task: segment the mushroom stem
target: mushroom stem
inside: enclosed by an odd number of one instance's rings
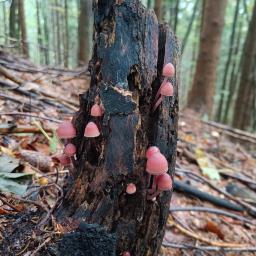
[[[155,102],[156,102],[160,95],[161,91],[161,89],[163,86],[168,80],[168,79],[169,78],[165,77],[159,88],[155,97]]]
[[[160,190],[155,191],[153,194],[151,194],[147,195],[147,200],[151,200],[159,195],[162,191]]]
[[[161,103],[163,99],[163,98],[162,94],[161,97],[158,99],[153,108],[153,113]]]
[[[153,176],[153,180],[152,187],[148,189],[148,193],[151,194],[155,192],[157,187],[157,176]]]

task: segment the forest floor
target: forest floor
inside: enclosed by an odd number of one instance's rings
[[[211,122],[203,121],[193,112],[185,110],[180,113],[179,128],[179,137],[175,178],[177,182],[174,189],[166,231],[160,255],[256,255],[256,150],[256,136],[251,134]],[[59,121],[65,119],[71,119],[74,112],[78,110],[79,102],[78,96],[89,87],[89,77],[85,68],[78,70],[70,71],[54,68],[38,67],[24,60],[16,58],[0,51],[0,191],[0,195],[0,242],[4,237],[5,228],[11,220],[7,216],[11,213],[19,214],[28,209],[35,209],[41,206],[52,209],[56,206],[60,196],[64,179],[69,170],[62,167],[56,162],[51,157],[61,152],[63,147],[58,141],[54,133]],[[36,238],[32,235],[26,245],[15,245],[15,255],[34,255],[50,241],[49,237],[36,242],[31,241]],[[62,227],[56,223],[55,228],[61,233]],[[31,200],[37,198],[38,205]],[[34,193],[36,187],[38,194]]]

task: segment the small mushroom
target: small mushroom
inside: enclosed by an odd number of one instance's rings
[[[132,183],[129,183],[126,188],[126,193],[129,194],[134,194],[136,191],[136,185]]]
[[[84,136],[89,138],[98,137],[100,134],[99,130],[97,126],[94,122],[90,122],[86,125],[84,133]]]
[[[148,199],[152,199],[157,197],[160,193],[164,191],[168,191],[172,189],[172,179],[169,174],[165,173],[157,177],[156,181],[157,185],[157,191],[156,191],[148,197]]]
[[[70,139],[75,137],[76,135],[76,130],[73,125],[70,121],[65,121],[61,123],[60,123],[56,131],[57,135],[60,139]]]
[[[76,148],[74,144],[70,143],[69,143],[65,146],[64,150],[64,154],[69,157],[73,156],[73,154],[74,156],[76,152]]]
[[[168,77],[169,78],[174,76],[175,72],[175,68],[173,64],[172,63],[168,63],[163,67],[163,71],[162,74],[164,77]]]
[[[168,80],[168,78],[170,78],[174,76],[175,72],[175,68],[172,63],[168,63],[164,66],[162,74],[164,77],[164,79],[160,87],[157,92],[155,99],[155,101],[157,100],[160,95],[161,89],[163,86]]]
[[[161,103],[163,99],[163,96],[169,96],[167,97],[173,96],[173,87],[171,83],[167,82],[162,86],[162,87],[160,92],[161,96],[157,101],[154,106],[153,109],[153,113]]]
[[[98,117],[102,116],[103,114],[103,110],[101,106],[97,104],[94,104],[91,109],[91,116]]]
[[[146,158],[148,159],[149,158],[156,153],[160,152],[159,148],[155,146],[152,146],[148,148],[146,152]]]
[[[146,170],[149,174],[154,175],[160,175],[167,172],[168,170],[168,163],[164,155],[159,152],[154,154],[147,160],[146,169]]]

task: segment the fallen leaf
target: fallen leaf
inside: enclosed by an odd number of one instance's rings
[[[223,240],[224,238],[224,236],[218,225],[217,225],[211,221],[207,221],[207,222],[203,228],[204,231],[209,232],[216,234],[219,238]]]
[[[5,173],[9,173],[13,171],[18,167],[20,166],[19,162],[20,161],[15,158],[11,157],[7,155],[4,155],[0,156],[0,172]]]

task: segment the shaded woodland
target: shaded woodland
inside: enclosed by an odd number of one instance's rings
[[[255,39],[255,14],[254,7],[256,3],[252,0],[242,0],[230,1],[227,5],[227,1],[214,2],[203,0],[192,1],[186,0],[178,0],[172,1],[165,0],[157,1],[141,1],[149,8],[153,8],[160,21],[169,23],[181,43],[182,57],[180,74],[187,74],[181,76],[180,94],[181,107],[189,107],[200,111],[206,118],[250,131],[255,131],[256,127],[255,115],[255,51],[253,43]],[[74,68],[80,65],[87,64],[92,52],[92,31],[93,17],[91,9],[91,1],[76,0],[68,1],[53,0],[39,1],[19,0],[1,2],[1,11],[0,20],[3,25],[0,29],[0,45],[4,49],[17,54],[30,57],[33,62],[53,66]],[[214,32],[215,24],[215,18],[217,21],[216,32]],[[204,38],[212,39],[212,43]],[[208,67],[205,63],[210,63]],[[196,97],[199,93],[201,97]]]
[[[256,255],[256,246],[256,72],[256,0],[6,0],[0,1],[0,89],[0,255],[46,256],[93,255],[149,256],[210,255]],[[167,179],[162,188],[160,182],[163,177]],[[150,160],[158,161],[150,167]]]

